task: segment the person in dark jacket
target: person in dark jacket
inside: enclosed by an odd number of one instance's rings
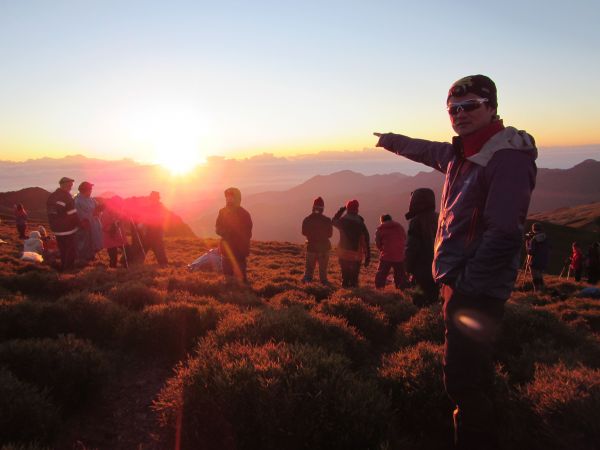
[[[364,223],[364,219],[358,214],[359,204],[357,200],[352,200],[347,202],[346,206],[341,207],[332,219],[332,224],[340,231],[340,240],[338,246],[338,254],[342,275],[342,287],[357,287],[361,263],[364,257],[364,264],[366,268],[370,263],[370,240],[368,231]]]
[[[375,277],[375,285],[377,289],[384,289],[389,272],[393,268],[395,288],[400,289],[406,286],[406,277],[404,264],[405,258],[406,233],[401,224],[393,220],[389,214],[385,214],[380,217],[380,224],[376,230],[375,239],[376,246],[380,251],[380,256],[379,265]]]
[[[544,275],[549,260],[550,244],[546,234],[543,231],[542,225],[537,222],[532,224],[531,231],[526,242],[526,248],[529,259],[528,263],[531,270],[533,286],[535,291],[541,291],[545,290]]]
[[[233,277],[247,284],[247,260],[250,250],[250,241],[252,234],[252,229],[253,225],[250,214],[241,205],[241,191],[233,186],[224,191],[226,206],[220,210],[216,222],[216,234],[221,236],[220,249],[222,261],[223,272],[226,277]]]
[[[303,278],[304,283],[312,282],[315,267],[318,260],[320,282],[325,285],[329,284],[327,272],[328,268],[329,254],[331,247],[330,239],[333,233],[333,229],[331,219],[323,214],[324,208],[324,200],[319,196],[313,203],[312,213],[303,220],[302,225],[302,233],[307,239],[306,259],[305,272]]]
[[[574,275],[575,281],[579,282],[581,279],[583,268],[583,253],[580,246],[579,242],[572,242],[572,251],[570,267],[570,272]]]
[[[498,115],[497,91],[494,82],[484,75],[472,75],[458,80],[450,88],[446,101],[450,122],[457,135],[452,144],[416,139],[401,135],[375,133],[380,138],[377,146],[429,166],[445,174],[445,179],[436,238],[433,268],[435,281],[442,283],[444,321],[446,327],[443,371],[446,391],[456,406],[454,416],[456,444],[458,448],[483,450],[495,447],[496,440],[492,389],[494,374],[492,349],[504,312],[504,304],[511,294],[519,267],[519,259],[526,218],[532,192],[535,186],[537,149],[533,138],[527,132],[504,126]]]
[[[49,224],[51,229],[56,237],[61,261],[60,270],[63,271],[75,268],[76,252],[76,244],[75,235],[79,228],[79,220],[73,198],[70,193],[74,180],[64,176],[59,182],[59,188],[48,197],[47,202],[47,211]]]
[[[15,206],[15,221],[17,230],[19,235],[19,239],[27,239],[27,233],[26,235],[27,227],[27,220],[28,216],[26,211],[23,205],[20,203]]]
[[[595,242],[588,248],[588,283],[593,285],[597,283],[600,277],[600,242]]]
[[[432,274],[432,265],[434,253],[434,243],[437,229],[438,215],[435,209],[435,195],[432,189],[426,188],[421,188],[412,192],[408,211],[405,216],[409,223],[406,251],[406,269],[412,279],[420,289],[413,298],[415,306],[424,306],[438,302],[439,290]]]
[[[142,231],[142,241],[146,254],[151,251],[153,252],[159,265],[162,267],[168,266],[168,260],[164,243],[165,208],[160,200],[160,193],[156,191],[152,191],[148,198],[148,203],[142,215],[141,222],[138,228]]]

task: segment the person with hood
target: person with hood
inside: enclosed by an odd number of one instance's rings
[[[588,283],[595,285],[598,281],[600,277],[600,242],[595,242],[588,248]]]
[[[526,249],[529,259],[528,263],[531,270],[533,286],[535,291],[541,291],[545,290],[544,275],[549,260],[550,244],[546,234],[543,231],[541,223],[536,222],[532,224],[530,233],[527,236],[526,245]]]
[[[156,191],[152,191],[148,198],[148,203],[142,214],[141,223],[138,228],[142,231],[143,238],[142,241],[146,253],[152,250],[160,267],[164,267],[168,265],[168,260],[164,243],[164,235],[165,209],[160,200],[160,193]]]
[[[357,287],[361,263],[364,257],[364,264],[366,268],[370,263],[370,240],[368,231],[364,223],[364,219],[358,214],[359,204],[358,200],[349,200],[347,204],[339,209],[332,219],[332,224],[340,231],[340,238],[338,246],[338,254],[342,275],[342,287]]]
[[[517,274],[525,222],[532,192],[535,186],[537,149],[533,138],[525,132],[512,127],[505,127],[497,112],[498,105],[496,85],[488,76],[472,75],[456,81],[449,90],[446,101],[450,122],[457,135],[451,144],[411,138],[403,135],[375,133],[379,138],[378,146],[414,161],[423,163],[443,173],[445,178],[436,238],[433,268],[435,281],[442,284],[444,322],[446,327],[443,370],[446,392],[456,407],[453,414],[455,429],[455,443],[458,448],[484,450],[496,447],[495,416],[492,388],[494,379],[493,346],[504,312],[504,306],[513,289]]]
[[[102,227],[99,216],[100,212],[99,204],[95,199],[91,197],[93,186],[91,182],[83,181],[78,188],[79,193],[74,197],[74,203],[81,226],[76,235],[78,256],[82,264],[86,264],[94,260],[97,252],[103,248],[103,240]]]
[[[406,279],[404,263],[405,259],[405,255],[406,233],[401,224],[393,220],[389,214],[385,214],[380,217],[380,224],[376,230],[375,239],[376,246],[380,251],[379,265],[375,277],[375,287],[378,289],[384,289],[389,272],[393,268],[395,288],[400,289],[405,287]]]
[[[124,249],[127,244],[125,230],[122,224],[127,223],[123,213],[124,203],[122,198],[118,196],[114,196],[107,201],[106,205],[101,217],[101,221],[103,234],[103,242],[109,256],[109,268],[116,268],[118,259],[119,249],[122,250],[125,265],[128,266],[127,258]]]
[[[575,281],[580,282],[583,269],[583,254],[580,246],[578,242],[572,242],[572,250],[570,268],[571,273],[574,275]]]
[[[305,272],[302,281],[306,283],[312,282],[315,268],[317,261],[319,265],[319,277],[322,284],[328,285],[328,268],[329,254],[331,247],[330,239],[333,233],[333,229],[331,219],[323,214],[324,208],[324,203],[323,198],[319,197],[314,200],[313,204],[312,213],[303,220],[302,225],[302,233],[307,239]]]
[[[47,211],[50,228],[55,234],[59,250],[61,262],[60,267],[61,271],[69,270],[74,268],[77,254],[75,235],[79,228],[79,220],[73,199],[70,193],[74,180],[63,176],[59,182],[59,188],[48,197],[47,202]]]
[[[27,223],[28,215],[23,205],[20,203],[15,206],[15,221],[17,230],[19,235],[19,239],[27,239],[26,230],[27,232]]]
[[[233,277],[247,284],[247,260],[250,250],[250,240],[252,236],[252,229],[253,225],[250,214],[241,205],[241,191],[233,186],[224,191],[226,206],[219,211],[216,223],[216,234],[221,236],[220,248],[223,272],[226,277]]]
[[[415,306],[424,306],[438,302],[439,290],[432,273],[432,266],[434,254],[434,243],[437,229],[438,215],[435,209],[435,195],[432,189],[426,188],[420,188],[412,192],[408,211],[405,216],[409,223],[406,251],[406,270],[419,288],[421,292],[417,292],[413,298]]]

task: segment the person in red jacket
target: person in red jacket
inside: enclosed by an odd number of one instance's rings
[[[27,239],[26,230],[27,232],[27,220],[28,216],[26,211],[22,204],[20,203],[15,206],[15,217],[16,227],[19,234],[19,239]]]
[[[580,281],[582,273],[583,265],[583,254],[580,247],[578,242],[573,242],[572,247],[572,251],[570,269],[574,275],[575,281]]]
[[[405,285],[406,279],[404,264],[406,239],[406,233],[401,224],[393,220],[389,214],[381,215],[380,224],[376,231],[375,238],[376,247],[380,250],[380,259],[378,268],[375,277],[375,285],[377,289],[384,289],[389,272],[393,268],[394,273],[394,284],[397,289],[401,289]]]
[[[103,235],[103,240],[104,248],[106,248],[109,256],[109,267],[116,268],[118,259],[119,248],[121,248],[124,256],[124,264],[128,266],[124,248],[127,243],[127,239],[123,225],[126,221],[123,210],[124,208],[124,201],[120,196],[115,196],[106,201],[106,207],[101,216],[101,220]]]

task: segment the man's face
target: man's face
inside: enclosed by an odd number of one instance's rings
[[[90,189],[86,189],[82,191],[81,190],[82,195],[86,197],[90,197],[92,193],[92,188],[88,188]]]
[[[60,184],[60,188],[67,192],[70,192],[73,186],[73,182],[68,182]]]
[[[479,107],[471,111],[461,110],[454,115],[449,113],[449,115],[452,127],[459,136],[465,136],[473,133],[490,124],[495,116],[496,114],[496,109],[492,108],[486,103],[482,103]],[[448,106],[470,100],[480,99],[481,97],[473,93],[469,93],[460,97],[451,96],[448,100]]]

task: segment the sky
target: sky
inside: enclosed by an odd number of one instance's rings
[[[452,82],[468,74],[484,73],[493,78],[498,87],[499,113],[506,123],[531,132],[539,146],[560,147],[600,144],[600,115],[596,104],[600,99],[600,5],[599,1],[509,1],[486,3],[456,0],[415,2],[347,0],[255,1],[68,1],[0,0],[0,160],[21,160],[77,154],[108,159],[130,158],[142,162],[155,162],[175,168],[204,161],[207,156],[246,157],[267,152],[280,156],[326,151],[357,150],[374,147],[373,131],[392,132],[446,142],[453,136],[445,108],[446,93]]]

